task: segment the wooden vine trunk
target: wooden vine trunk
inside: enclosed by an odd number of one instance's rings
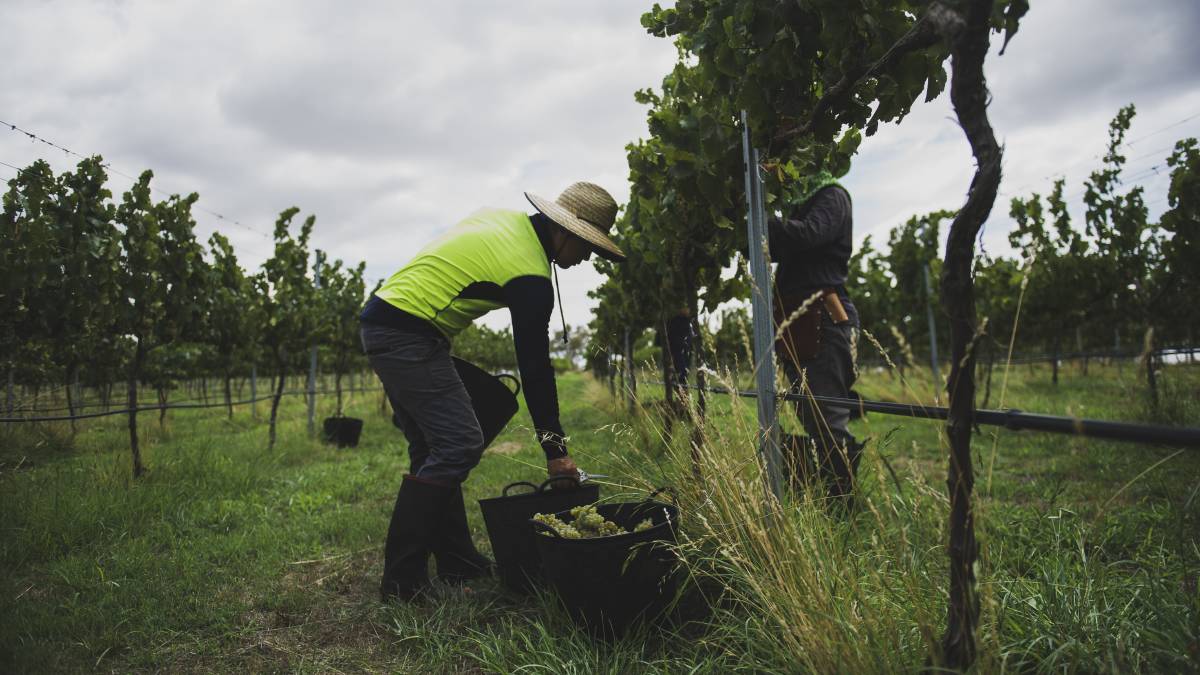
[[[227,409],[228,419],[232,420],[234,412],[233,409],[232,382],[232,374],[226,373],[224,380],[224,391],[225,401]]]
[[[634,358],[634,338],[632,338],[629,328],[625,329],[624,344],[624,373],[626,377],[624,382],[628,404],[630,414],[636,413],[637,385]]]
[[[78,392],[74,389],[73,382],[77,387],[78,377],[78,366],[72,362],[66,369],[65,386],[65,392],[69,416],[71,417],[70,422],[71,432],[73,437],[77,432],[77,426],[74,418],[76,413],[75,404],[75,399]]]
[[[341,382],[342,378],[342,373],[339,369],[335,374],[336,408],[336,416],[342,416],[343,412],[343,391]]]
[[[949,414],[946,426],[950,449],[947,483],[950,500],[949,543],[950,579],[947,625],[942,641],[942,666],[959,671],[968,669],[975,661],[979,604],[975,566],[979,551],[974,528],[973,496],[974,476],[971,454],[971,437],[975,397],[975,349],[977,333],[973,275],[974,243],[993,206],[1001,177],[1001,151],[987,117],[988,94],[983,67],[988,50],[992,0],[974,0],[962,5],[939,4],[930,7],[930,16],[951,48],[951,98],[959,123],[969,141],[977,166],[965,203],[950,227],[941,281],[943,306],[950,320],[952,360],[948,382]]]
[[[269,421],[269,435],[268,450],[273,449],[276,441],[276,429],[278,408],[283,395],[286,384],[286,369],[287,361],[285,356],[282,352],[277,352],[276,357],[276,365],[279,372],[278,382],[273,396]]]
[[[137,424],[138,390],[138,382],[145,355],[145,348],[141,338],[137,338],[137,344],[134,356],[130,364],[129,374],[127,383],[128,423],[130,438],[133,478],[139,478],[144,472],[144,468],[141,460]]]

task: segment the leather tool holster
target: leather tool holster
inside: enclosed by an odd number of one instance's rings
[[[790,319],[790,323],[784,327],[775,343],[776,354],[779,358],[788,360],[795,365],[813,358],[817,355],[821,342],[822,319],[827,316],[836,324],[847,322],[849,318],[835,288],[827,287],[821,290],[821,297],[809,304],[807,310],[793,318],[792,315],[811,298],[813,294],[781,294],[776,290],[773,305],[774,325],[778,328]]]

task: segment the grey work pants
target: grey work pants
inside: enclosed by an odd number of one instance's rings
[[[821,341],[815,356],[796,364],[784,360],[785,373],[791,381],[793,393],[810,393],[816,396],[847,398],[857,376],[854,360],[854,342],[857,337],[857,328],[849,324],[835,324],[824,316],[821,333]],[[808,436],[826,448],[839,446],[852,436],[847,429],[851,411],[809,401],[796,402],[797,414]]]
[[[468,394],[450,357],[450,342],[445,338],[409,332],[364,322],[360,332],[364,350],[374,371],[381,381],[393,409],[396,423],[402,430],[409,444],[410,474],[424,479],[456,484],[461,483],[480,460],[483,450],[483,436]]]

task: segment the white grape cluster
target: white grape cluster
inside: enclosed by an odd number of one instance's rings
[[[605,537],[643,531],[653,526],[651,519],[647,518],[638,523],[632,530],[626,531],[616,524],[604,518],[593,505],[585,505],[572,508],[569,512],[573,520],[569,523],[561,520],[553,514],[535,514],[533,519],[550,527],[562,537],[569,539],[584,539]],[[553,536],[549,532],[541,531],[542,536]]]

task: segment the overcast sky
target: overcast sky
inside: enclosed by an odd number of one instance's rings
[[[199,192],[198,237],[220,230],[232,239],[244,267],[254,271],[271,251],[270,231],[277,212],[294,205],[317,216],[314,245],[347,262],[366,261],[369,280],[388,276],[436,234],[480,206],[528,209],[523,190],[551,198],[576,179],[598,182],[622,202],[628,197],[624,144],[645,135],[644,109],[633,101],[634,89],[657,86],[676,58],[670,42],[648,36],[638,22],[650,1],[373,2],[77,1],[4,0],[0,40],[0,119],[83,155],[100,154],[122,175],[153,168],[158,194]],[[1179,137],[1200,135],[1200,3],[1195,0],[1037,0],[1006,55],[988,61],[992,123],[1006,148],[1003,192],[983,237],[989,252],[1004,252],[1009,196],[1048,190],[1053,176],[1064,175],[1075,203],[1105,147],[1107,123],[1124,103],[1136,103],[1139,112],[1129,136],[1130,179],[1145,186],[1153,215],[1165,208],[1165,156]],[[846,184],[854,194],[856,236],[885,240],[887,230],[915,214],[960,206],[974,166],[946,95],[865,141]],[[0,163],[20,167],[44,157],[61,173],[79,159],[0,127]],[[589,266],[560,273],[567,322],[586,324],[592,304],[585,294],[601,280]],[[131,182],[114,172],[110,185],[117,197]],[[488,325],[508,325],[507,312],[489,314]],[[16,170],[0,164],[0,179],[13,178]]]

